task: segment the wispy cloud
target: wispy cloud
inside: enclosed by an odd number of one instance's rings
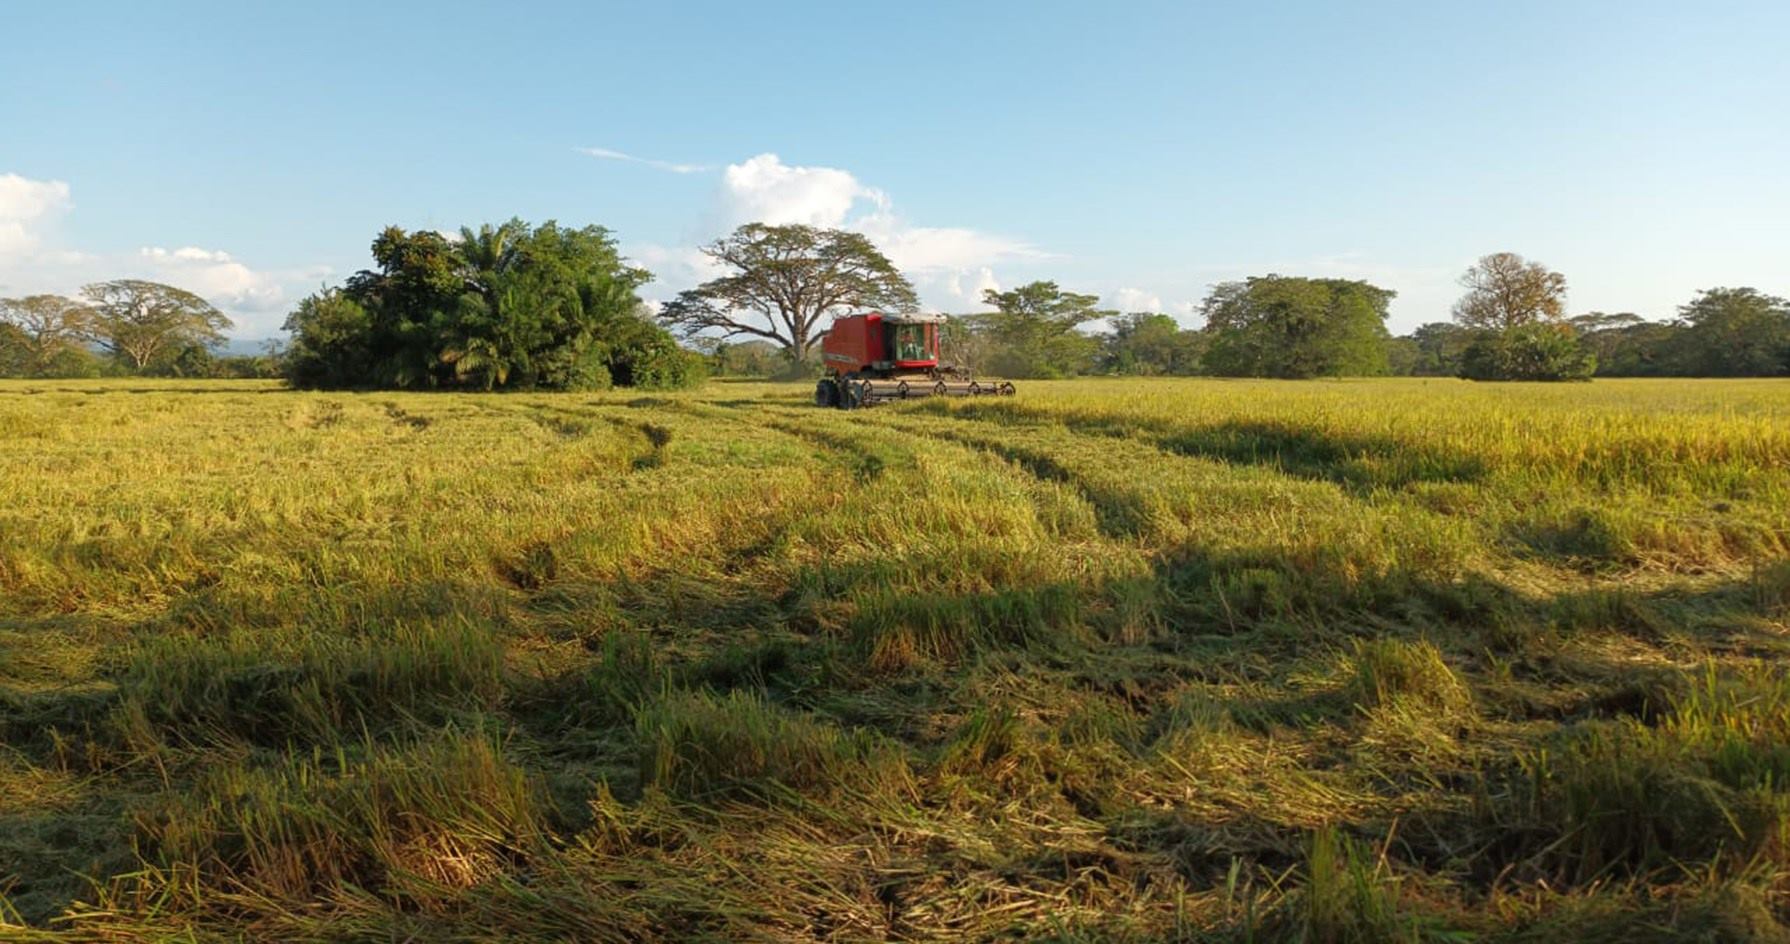
[[[679,163],[639,157],[611,149],[598,147],[580,147],[573,150],[594,158],[634,163],[677,174],[691,174],[704,172],[711,169],[705,165]]]

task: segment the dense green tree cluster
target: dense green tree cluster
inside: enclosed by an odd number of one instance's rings
[[[374,267],[303,299],[286,320],[290,346],[249,357],[220,354],[227,317],[199,296],[172,286],[130,279],[88,284],[77,297],[42,295],[0,299],[0,376],[82,377],[118,374],[193,377],[285,377],[297,386],[600,389],[613,385],[668,388],[689,385],[708,373],[798,380],[820,371],[816,351],[830,317],[859,310],[908,311],[918,306],[911,282],[862,234],[797,225],[748,224],[704,249],[722,275],[680,295],[653,316],[637,294],[651,274],[624,261],[608,230],[511,221],[456,234],[386,228],[372,243]],[[1463,275],[1453,321],[1425,324],[1396,339],[1384,327],[1393,292],[1362,281],[1268,275],[1215,285],[1201,307],[1205,326],[1189,330],[1167,313],[1102,310],[1097,296],[1066,291],[1050,280],[984,293],[987,312],[955,316],[943,326],[944,358],[982,373],[1015,378],[1054,378],[1088,374],[1307,377],[1380,375],[1455,376],[1481,380],[1569,380],[1600,376],[1790,376],[1790,302],[1748,287],[1701,291],[1671,322],[1651,322],[1631,313],[1566,314],[1566,277],[1511,252],[1483,257]],[[694,351],[681,348],[667,329],[680,331]]]
[[[990,289],[984,292],[984,302],[995,310],[982,318],[981,328],[991,345],[992,356],[987,359],[987,369],[998,376],[1018,378],[1040,378],[1063,377],[1088,372],[1093,366],[1100,347],[1099,341],[1077,329],[1085,324],[1117,313],[1099,309],[1097,296],[1062,291],[1054,281],[1036,281],[1005,292]]]
[[[1273,275],[1217,285],[1203,306],[1209,343],[1204,360],[1207,371],[1217,375],[1295,378],[1377,375],[1389,372],[1386,320],[1389,303],[1396,293],[1361,281],[1303,278]]]
[[[295,385],[314,387],[462,386],[588,390],[611,386],[678,387],[700,378],[702,365],[647,317],[636,291],[651,275],[623,261],[611,235],[601,227],[563,228],[552,222],[534,226],[515,220],[500,225],[461,229],[456,240],[431,231],[387,227],[372,243],[375,268],[357,273],[343,287],[324,290],[303,300],[285,324],[292,337],[286,360],[287,375]]]
[[[1110,332],[1101,339],[1100,366],[1103,372],[1122,375],[1165,376],[1200,374],[1209,339],[1201,332],[1185,329],[1172,316],[1161,313],[1135,312],[1110,319]]]
[[[1522,376],[1529,379],[1581,378],[1586,376],[1635,377],[1701,376],[1707,377],[1790,376],[1790,302],[1749,288],[1707,289],[1679,309],[1679,318],[1669,322],[1649,321],[1631,313],[1594,312],[1490,335],[1457,323],[1434,323],[1421,326],[1408,338],[1419,354],[1409,373],[1417,375],[1487,377],[1530,365]],[[1550,353],[1547,362],[1538,360],[1543,352]]]

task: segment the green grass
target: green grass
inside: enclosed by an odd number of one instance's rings
[[[1766,381],[1491,385],[1425,382],[1087,381],[1027,384],[1015,399],[923,401],[846,414],[809,407],[806,386],[735,383],[664,395],[312,394],[251,382],[0,382],[0,939],[853,940],[1756,940],[1790,931],[1790,383]]]

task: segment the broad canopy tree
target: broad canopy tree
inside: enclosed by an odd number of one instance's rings
[[[1587,380],[1595,370],[1597,359],[1579,343],[1573,325],[1565,319],[1566,276],[1514,253],[1501,252],[1484,256],[1461,277],[1460,282],[1467,291],[1454,307],[1455,321],[1470,333],[1471,341],[1458,360],[1462,377],[1478,380]]]
[[[1467,291],[1454,307],[1455,321],[1466,327],[1479,330],[1499,331],[1540,322],[1558,322],[1564,317],[1566,290],[1564,275],[1514,253],[1501,252],[1484,256],[1461,277],[1460,283]]]
[[[1202,306],[1209,342],[1205,360],[1207,370],[1218,375],[1296,378],[1385,374],[1389,371],[1387,345],[1390,336],[1385,326],[1389,302],[1397,293],[1360,281],[1270,275],[1216,285]]]
[[[1055,281],[1035,281],[1008,291],[985,290],[983,302],[996,310],[980,317],[978,327],[986,334],[994,350],[988,366],[995,375],[1017,378],[1049,378],[1075,375],[1091,368],[1101,342],[1077,329],[1085,323],[1116,316],[1116,312],[1098,308],[1099,296],[1062,291]]]
[[[1761,293],[1753,288],[1715,288],[1702,291],[1693,301],[1679,308],[1684,327],[1683,338],[1688,371],[1705,376],[1782,376],[1790,373],[1790,301]]]
[[[37,375],[48,371],[59,357],[75,351],[92,335],[92,311],[81,301],[54,294],[41,294],[17,298],[0,298],[0,322],[17,329],[19,372]]]
[[[862,234],[795,224],[775,226],[751,222],[701,250],[727,273],[684,292],[660,309],[659,320],[684,335],[750,336],[774,343],[793,360],[803,359],[827,331],[822,319],[870,308],[892,313],[913,311],[919,306],[914,288],[892,263]]]
[[[140,371],[164,353],[192,346],[209,347],[221,344],[231,320],[205,300],[188,291],[155,282],[131,279],[122,279],[87,285],[81,290],[89,311],[83,318],[87,337],[110,353],[127,361]]]

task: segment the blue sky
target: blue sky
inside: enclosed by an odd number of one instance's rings
[[[704,276],[696,246],[748,218],[861,228],[911,274],[930,307],[970,310],[981,288],[1049,277],[1120,307],[1165,309],[1186,319],[1214,281],[1270,272],[1363,278],[1396,290],[1394,329],[1446,318],[1460,272],[1479,255],[1509,249],[1543,261],[1568,275],[1572,310],[1627,310],[1663,319],[1701,287],[1744,284],[1790,295],[1790,3],[1136,3],[842,4],[804,4],[11,3],[5,7],[6,55],[0,58],[0,292],[66,291],[103,276],[150,276],[201,291],[238,319],[237,337],[271,337],[294,300],[367,264],[367,244],[383,225],[442,229],[512,217],[609,226],[634,258],[661,275],[647,294],[662,299]]]

